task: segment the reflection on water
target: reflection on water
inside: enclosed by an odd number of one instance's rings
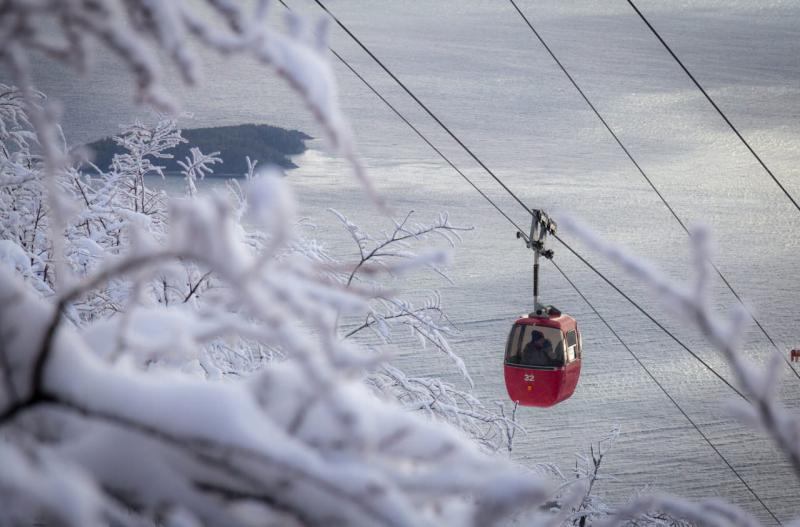
[[[528,433],[517,436],[513,456],[523,463],[554,461],[567,473],[574,462],[574,455],[619,424],[622,432],[614,451],[604,460],[604,471],[618,478],[601,482],[597,490],[612,499],[623,499],[636,489],[650,487],[693,497],[723,496],[760,515],[757,503],[569,286],[545,263],[541,272],[544,299],[577,318],[585,343],[582,378],[573,398],[551,409],[521,408],[517,415]],[[372,166],[371,173],[398,214],[414,209],[420,221],[447,210],[454,224],[475,226],[455,252],[451,273],[455,286],[422,272],[392,285],[417,295],[432,288],[442,291],[447,312],[461,330],[451,341],[455,351],[463,357],[476,384],[475,392],[484,402],[505,401],[502,367],[503,345],[511,322],[531,306],[531,257],[506,221],[448,170],[431,163]],[[771,508],[788,516],[795,508],[794,498],[785,495],[796,482],[786,464],[764,437],[731,418],[724,405],[735,396],[655,326],[639,314],[567,252],[554,245],[558,262],[618,332]],[[574,184],[537,186],[551,209],[563,209],[586,220],[604,235],[649,258],[675,279],[689,279],[688,242],[644,191],[621,191],[621,184]],[[800,287],[795,264],[780,244],[770,252],[743,251],[727,233],[765,232],[773,219],[763,215],[759,200],[724,203],[705,203],[719,214],[712,226],[718,241],[717,263],[742,296],[766,316],[760,317],[772,336],[787,344],[797,322],[795,294]],[[354,257],[355,246],[326,209],[337,208],[365,227],[377,230],[388,223],[372,207],[364,205],[366,196],[350,174],[345,162],[313,148],[294,160],[301,166],[287,175],[300,203],[300,213],[317,225],[313,234],[342,258]],[[603,261],[586,253],[595,265],[729,379],[728,367],[693,328],[662,308],[649,292]],[[461,383],[449,361],[426,349],[413,354],[399,350],[398,363],[411,374],[440,376]],[[770,352],[760,334],[750,327],[743,350],[756,361],[763,364]],[[782,400],[791,408],[800,406],[795,378],[784,375],[779,392]],[[719,282],[713,291],[721,313],[735,300]],[[181,178],[150,181],[171,193],[184,191]],[[219,190],[225,181],[211,177],[201,183],[201,191]],[[743,232],[741,218],[750,219]],[[524,213],[514,216],[523,225]]]
[[[686,236],[507,4],[448,0],[384,3],[380,9],[365,8],[362,2],[338,0],[335,11],[528,205],[553,211],[559,209],[579,217],[606,238],[649,257],[673,279],[692,279]],[[712,228],[716,243],[715,263],[758,313],[762,323],[783,350],[798,346],[800,217],[625,4],[580,0],[573,2],[521,2],[534,22],[685,223],[705,222]],[[454,253],[453,286],[429,276],[415,276],[398,285],[413,289],[441,288],[448,311],[462,331],[451,342],[470,368],[478,394],[486,401],[503,400],[501,355],[510,322],[530,307],[530,257],[508,224],[342,67],[336,66],[344,112],[349,116],[369,173],[398,214],[414,209],[421,220],[448,210],[454,223],[476,226]],[[618,424],[622,432],[615,450],[603,462],[605,470],[619,479],[599,482],[599,492],[619,500],[645,485],[693,497],[724,496],[769,522],[758,504],[562,279],[546,264],[542,271],[544,298],[577,318],[585,339],[584,372],[574,397],[553,409],[518,412],[529,434],[518,436],[514,456],[522,462],[555,461],[567,472],[576,453]],[[792,193],[800,197],[800,38],[800,6],[796,3],[694,0],[676,3],[641,2],[655,24]],[[770,507],[787,520],[800,506],[796,479],[763,436],[731,419],[725,403],[733,396],[688,355],[565,251],[555,246],[558,262]],[[266,122],[323,136],[294,94],[250,62],[207,56],[207,71],[214,74],[207,86],[184,93],[187,109],[197,116],[187,126]],[[322,153],[320,141],[296,161],[301,168],[288,173],[304,214],[319,225],[315,234],[338,255],[352,254],[351,242],[326,210],[336,208],[376,230],[387,223],[370,205],[342,159]],[[40,87],[64,101],[66,132],[71,141],[98,138],[142,113],[119,99],[129,84],[102,55],[93,74],[83,81],[42,63]],[[339,32],[333,31],[333,47],[346,56],[522,227],[527,227],[527,215]],[[590,254],[591,261],[711,364],[729,377],[723,361],[693,328],[669,313],[633,281]],[[447,360],[425,353],[397,359],[414,373],[453,375]],[[742,349],[761,364],[771,351],[761,334],[749,327]],[[778,394],[787,407],[800,409],[798,379],[784,375]],[[735,300],[719,282],[713,297],[721,315]],[[183,182],[171,179],[158,184],[180,191]],[[218,187],[220,181],[209,178],[200,188]],[[317,13],[296,1],[296,9]]]

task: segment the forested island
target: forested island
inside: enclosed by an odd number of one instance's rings
[[[313,138],[299,130],[289,130],[275,126],[260,124],[242,124],[242,125],[189,129],[182,129],[182,135],[187,141],[168,151],[173,157],[169,159],[159,159],[158,164],[166,167],[164,172],[180,172],[178,163],[190,155],[190,148],[197,147],[204,153],[218,152],[224,163],[215,170],[216,175],[237,176],[247,173],[246,157],[258,161],[260,165],[272,164],[288,169],[297,167],[288,156],[303,154],[306,149],[305,141]],[[93,152],[94,163],[103,170],[108,169],[115,154],[121,154],[125,152],[110,136],[85,145]]]

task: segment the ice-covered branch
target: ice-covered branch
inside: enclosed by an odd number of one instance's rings
[[[602,241],[588,229],[569,217],[562,217],[559,224],[578,237],[591,248],[600,253],[651,288],[668,307],[701,330],[708,340],[726,359],[749,401],[734,404],[735,411],[741,417],[767,431],[780,449],[788,458],[796,475],[800,479],[800,419],[786,410],[776,398],[777,381],[782,362],[778,357],[773,356],[764,369],[760,370],[750,363],[738,350],[740,338],[749,316],[742,306],[734,306],[727,320],[722,319],[713,309],[708,297],[712,275],[709,271],[710,253],[710,235],[704,227],[696,227],[692,233],[692,260],[695,273],[694,284],[682,284],[674,283],[654,269],[653,265],[632,255],[618,247]]]
[[[245,250],[228,250],[242,243],[226,235],[229,245],[219,244],[215,237],[199,234],[214,224],[225,230],[224,213],[213,213],[214,202],[199,199],[174,212],[182,217],[169,223],[182,243],[171,246],[182,255],[218,265],[223,252],[229,264],[217,272],[227,284],[214,304],[229,307],[228,317],[256,320],[268,331],[250,335],[286,349],[288,359],[236,384],[210,382],[169,371],[151,373],[122,363],[112,364],[97,356],[107,340],[93,330],[65,326],[51,332],[53,309],[20,287],[6,270],[0,271],[0,295],[3,299],[0,322],[13,372],[35,370],[41,340],[29,336],[53,334],[48,343],[47,367],[38,379],[38,400],[10,415],[5,411],[16,403],[4,398],[2,427],[15,429],[29,419],[61,419],[72,432],[50,444],[55,456],[78,472],[101,504],[82,503],[92,515],[103,515],[118,496],[147,518],[165,507],[184,509],[206,524],[244,524],[235,512],[240,504],[259,505],[270,515],[287,515],[315,523],[329,522],[365,525],[426,525],[472,516],[478,519],[516,509],[519,504],[497,500],[486,489],[512,485],[533,499],[546,493],[533,478],[520,476],[511,465],[487,457],[454,430],[440,428],[374,396],[357,380],[345,381],[350,362],[337,359],[353,351],[335,339],[321,338],[312,344],[302,332],[285,323],[304,310],[304,320],[321,320],[316,331],[332,333],[329,314],[344,307],[338,293],[323,292],[323,284],[305,284],[284,258],[266,263],[252,275],[242,274],[254,260]],[[154,254],[143,254],[138,262],[133,255],[99,269],[58,297],[60,307],[122,272],[155,263]],[[152,337],[173,324],[171,318],[151,318],[147,331]],[[222,321],[204,317],[202,311],[192,318],[200,331]],[[153,475],[146,487],[134,474],[144,472]],[[299,414],[305,415],[299,425],[291,425]],[[457,474],[442,476],[456,466]],[[326,346],[326,353],[311,351]]]
[[[753,527],[761,524],[756,519],[740,508],[718,499],[702,500],[696,503],[672,496],[655,494],[650,494],[633,499],[627,504],[597,523],[603,527],[636,522],[637,519],[649,519],[648,523],[657,524],[683,524],[687,522],[692,525]],[[659,513],[668,515],[667,519],[658,519]]]
[[[401,221],[394,221],[394,228],[389,231],[382,231],[380,237],[374,237],[363,231],[340,212],[331,209],[332,212],[346,228],[357,245],[360,253],[360,259],[353,267],[347,277],[346,284],[350,285],[360,272],[371,266],[391,270],[401,271],[424,263],[435,272],[449,280],[446,275],[438,266],[439,256],[426,261],[416,253],[409,250],[409,242],[425,240],[437,235],[453,248],[460,239],[460,232],[471,231],[473,227],[462,227],[451,225],[447,213],[440,213],[436,220],[428,224],[420,223],[409,224],[414,211],[410,211]]]
[[[500,486],[513,484],[532,497],[545,494],[542,485],[507,462],[490,458],[457,429],[475,430],[474,438],[488,447],[501,424],[474,399],[437,380],[409,380],[428,409],[448,416],[455,429],[415,416],[394,399],[381,399],[364,383],[365,369],[377,366],[376,357],[336,337],[336,315],[361,316],[374,296],[366,288],[346,287],[319,249],[295,250],[302,245],[294,238],[291,197],[280,180],[268,171],[252,175],[227,198],[222,194],[172,202],[170,209],[144,185],[143,173],[153,170],[167,146],[181,140],[174,123],[163,121],[154,128],[136,124],[118,136],[127,152],[116,159],[111,172],[93,177],[69,169],[56,178],[63,199],[73,205],[65,219],[65,259],[76,273],[60,290],[32,291],[37,246],[49,251],[46,209],[25,206],[27,216],[13,216],[19,199],[34,205],[43,201],[42,173],[29,150],[14,158],[28,164],[35,178],[0,192],[0,215],[8,219],[4,233],[0,271],[0,424],[4,465],[18,468],[0,476],[3,497],[26,496],[0,511],[0,524],[44,517],[62,525],[86,525],[111,521],[122,526],[180,516],[207,525],[250,525],[253,517],[240,511],[257,509],[258,520],[365,525],[435,525],[507,513],[521,504],[496,500],[487,493],[487,477]],[[79,490],[69,500],[41,483],[49,479]],[[22,225],[44,223],[33,230],[34,243]],[[247,216],[249,228],[238,222]]]
[[[178,165],[180,166],[187,185],[187,194],[192,197],[197,193],[196,182],[198,179],[202,179],[207,175],[213,174],[213,169],[211,165],[223,162],[219,157],[219,152],[213,152],[210,154],[203,154],[199,148],[193,147],[190,149],[191,157],[187,157],[184,161],[178,161]]]
[[[155,2],[143,0],[39,0],[31,2],[14,0],[5,3],[0,21],[0,59],[13,66],[16,83],[24,88],[35,84],[29,77],[31,56],[43,54],[80,72],[87,70],[91,65],[92,48],[97,43],[135,78],[137,100],[173,114],[180,105],[162,84],[167,66],[176,67],[184,83],[194,84],[202,78],[198,45],[223,54],[249,55],[262,63],[287,82],[321,125],[333,147],[349,161],[356,175],[376,202],[381,202],[369,181],[358,156],[349,126],[339,107],[337,88],[332,69],[327,59],[327,33],[324,19],[314,25],[292,14],[288,20],[286,34],[275,30],[268,25],[268,2],[260,0],[251,5],[216,0]],[[40,133],[45,130],[34,122],[34,126]]]

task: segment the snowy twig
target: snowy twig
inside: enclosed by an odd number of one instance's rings
[[[566,216],[559,224],[576,235],[590,247],[597,251],[653,289],[667,306],[699,328],[715,348],[720,351],[731,367],[739,384],[750,401],[735,405],[736,413],[749,422],[756,423],[769,433],[779,448],[789,459],[796,476],[800,479],[800,419],[786,411],[776,398],[777,379],[782,361],[776,357],[769,361],[765,370],[760,372],[746,361],[738,351],[740,337],[745,327],[748,314],[741,306],[734,306],[727,321],[723,321],[713,311],[709,296],[711,275],[709,271],[710,253],[710,235],[705,228],[697,227],[692,232],[693,263],[696,275],[693,287],[673,283],[655,271],[653,266],[634,257],[619,248],[603,242],[586,228]]]

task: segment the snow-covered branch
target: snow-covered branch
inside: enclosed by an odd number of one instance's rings
[[[422,525],[454,520],[454,515],[481,518],[487,509],[511,510],[509,502],[501,505],[485,490],[514,482],[531,495],[545,497],[544,489],[533,479],[520,477],[510,464],[486,457],[468,439],[375,398],[361,382],[341,378],[357,363],[347,359],[355,350],[332,337],[332,314],[361,304],[296,273],[286,258],[264,261],[243,248],[227,233],[228,243],[220,245],[214,236],[204,235],[211,225],[225,225],[225,213],[213,199],[199,198],[175,211],[170,222],[171,252],[138,252],[106,265],[60,294],[56,310],[21,287],[7,270],[0,271],[0,330],[6,336],[4,350],[17,393],[37,393],[36,397],[2,398],[0,425],[29,445],[40,440],[35,429],[51,421],[63,423],[69,433],[38,447],[56,461],[76,469],[88,496],[75,505],[95,520],[111,517],[119,501],[147,516],[183,510],[207,524],[248,524],[237,512],[240,505],[256,506],[266,514],[312,524],[327,522],[369,525]],[[232,336],[231,331],[259,321],[248,336],[285,350],[287,358],[236,384],[199,380],[172,370],[149,372],[126,361],[111,363],[105,359],[107,323],[99,322],[82,327],[60,324],[53,328],[54,317],[86,292],[123,273],[164,265],[164,260],[178,256],[214,266],[226,286],[208,308],[229,306],[213,318],[205,308],[195,313],[181,311],[187,349],[196,345],[190,341]],[[128,329],[155,341],[176,328],[175,319],[163,313],[140,328],[133,324]],[[304,320],[314,320],[319,337],[311,340],[301,329],[285,323],[302,312]],[[12,439],[10,455],[16,464],[31,463]],[[47,495],[30,506],[36,510],[55,499]],[[147,487],[136,474],[151,473]],[[422,506],[452,499],[446,507]],[[24,377],[32,378],[33,386],[18,383]],[[23,480],[13,482],[12,488],[25,488]],[[230,265],[218,267],[223,253]],[[476,501],[461,501],[465,493]],[[72,520],[60,510],[59,519]]]
[[[425,267],[445,277],[443,250],[418,253],[412,245],[437,236],[454,246],[461,231],[443,214],[429,224],[413,223],[412,212],[375,237],[335,212],[358,246],[358,261],[339,263],[317,244],[298,239],[293,198],[281,179],[251,163],[244,183],[230,183],[229,194],[195,195],[195,183],[219,160],[196,149],[181,163],[191,199],[173,199],[146,186],[146,175],[164,173],[159,164],[183,138],[173,119],[163,118],[153,126],[135,122],[114,138],[123,149],[109,171],[78,169],[57,123],[55,106],[35,90],[32,62],[42,54],[79,71],[89,67],[92,48],[97,43],[133,76],[139,100],[173,113],[177,105],[161,84],[167,67],[175,67],[189,85],[201,78],[198,46],[221,53],[250,55],[288,82],[374,198],[337,99],[336,84],[326,57],[326,26],[290,16],[285,34],[268,27],[266,1],[245,5],[227,0],[153,2],[146,0],[10,0],[0,6],[0,57],[19,89],[0,84],[0,467],[0,524],[112,525],[495,525],[523,509],[530,524],[579,523],[608,514],[614,523],[642,517],[750,524],[749,516],[711,501],[694,505],[664,497],[641,498],[618,510],[602,510],[589,498],[604,454],[592,452],[578,472],[578,483],[555,490],[493,451],[519,429],[513,417],[489,410],[471,394],[439,379],[410,377],[359,342],[369,328],[387,341],[395,324],[446,354],[470,383],[464,364],[447,342],[452,328],[436,291],[420,304],[399,298],[380,282]],[[754,406],[741,410],[766,428],[799,468],[798,423],[779,407],[770,388],[776,365],[764,376],[753,373],[734,351],[740,320],[724,326],[711,315],[707,299],[708,279],[699,262],[705,262],[706,237],[697,236],[698,281],[687,293],[610,248],[607,253],[660,291],[665,300],[691,316],[730,360]],[[350,331],[342,338],[340,320],[348,321]]]
[[[691,238],[693,267],[695,278],[692,284],[675,284],[658,272],[651,264],[633,256],[622,249],[602,241],[585,227],[567,216],[559,220],[562,226],[577,236],[589,246],[640,280],[654,291],[670,309],[698,327],[714,347],[721,352],[731,368],[748,401],[737,401],[732,404],[737,415],[749,423],[759,426],[769,433],[779,448],[788,458],[796,475],[800,479],[800,419],[786,410],[777,399],[776,390],[781,369],[784,362],[779,356],[773,355],[763,370],[750,363],[737,349],[749,315],[743,307],[735,304],[726,320],[714,312],[709,296],[712,275],[709,271],[710,261],[710,234],[705,227],[694,227]]]
[[[203,179],[207,175],[213,174],[213,169],[211,165],[223,162],[219,157],[219,152],[214,152],[210,154],[203,154],[199,148],[193,147],[190,149],[191,157],[186,157],[185,161],[178,161],[178,165],[181,167],[183,175],[187,184],[187,194],[192,197],[197,193],[196,182],[199,179]]]
[[[338,211],[332,211],[350,235],[358,250],[358,258],[348,265],[328,262],[328,267],[339,271],[335,276],[351,289],[358,285],[373,291],[376,298],[370,302],[370,308],[362,322],[348,327],[342,338],[354,338],[368,328],[377,337],[380,344],[391,342],[398,327],[408,330],[424,350],[429,345],[446,355],[470,386],[474,386],[463,360],[450,346],[448,339],[454,332],[454,326],[445,313],[439,291],[433,291],[418,305],[379,283],[369,280],[381,271],[390,273],[407,272],[416,267],[428,268],[447,279],[445,271],[436,262],[444,261],[440,251],[431,251],[426,255],[419,256],[413,246],[437,238],[443,240],[451,248],[461,239],[460,234],[472,228],[453,226],[444,212],[430,223],[412,222],[413,210],[398,221],[394,221],[391,229],[372,235]],[[498,450],[504,446],[510,451],[514,433],[519,427],[512,416],[507,417],[493,407],[487,407],[470,393],[440,379],[428,377],[411,377],[395,366],[384,364],[368,376],[367,381],[380,395],[399,401],[406,408],[452,424],[466,432],[488,450]]]
[[[287,81],[323,128],[332,146],[350,162],[354,172],[375,201],[380,202],[369,181],[357,153],[349,126],[339,107],[337,88],[332,69],[327,59],[327,33],[325,20],[312,24],[294,15],[289,15],[286,34],[275,30],[268,25],[269,2],[260,0],[249,6],[238,3],[218,0],[154,2],[143,0],[82,0],[67,2],[60,0],[12,1],[4,3],[0,27],[0,59],[10,64],[15,74],[15,82],[24,89],[34,84],[29,75],[31,56],[43,54],[80,72],[90,69],[94,45],[98,43],[131,73],[137,88],[137,100],[173,114],[179,105],[163,86],[167,66],[176,67],[184,83],[193,84],[203,78],[197,45],[224,54],[250,55]],[[34,124],[40,134],[45,129]]]

